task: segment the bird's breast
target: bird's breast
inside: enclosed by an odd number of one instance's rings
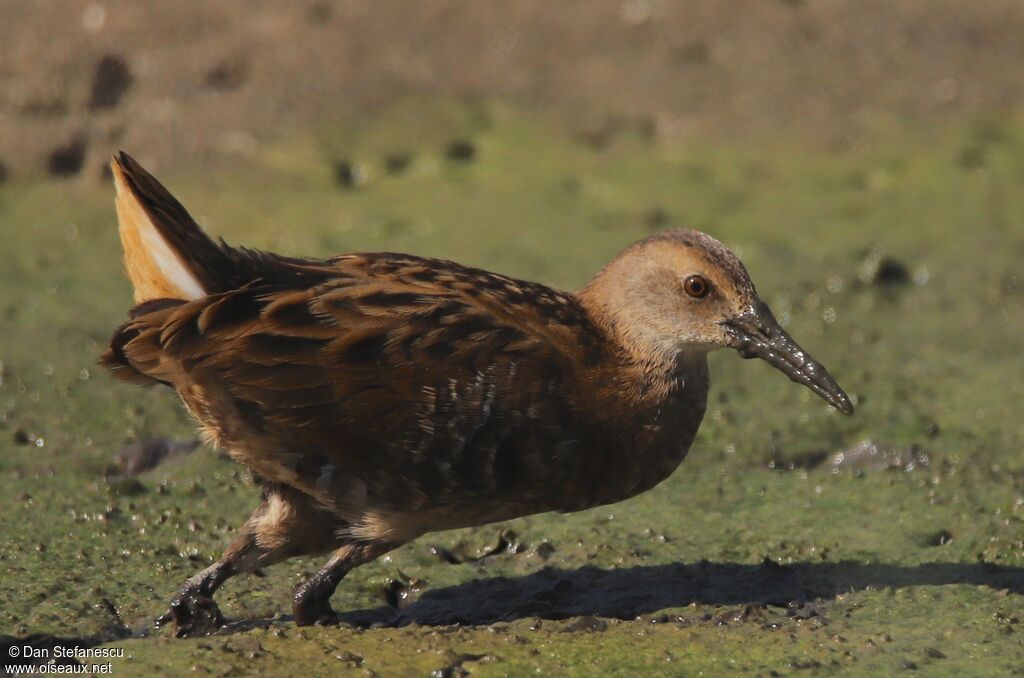
[[[612,421],[604,433],[595,439],[585,455],[581,477],[577,479],[575,492],[567,493],[567,504],[558,510],[573,511],[621,501],[647,491],[670,476],[685,458],[694,440],[705,411],[708,388],[706,365],[699,365],[684,375],[677,375],[677,381],[664,397],[640,402],[624,409],[621,419]]]

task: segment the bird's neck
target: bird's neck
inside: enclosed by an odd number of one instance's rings
[[[584,375],[585,410],[602,433],[603,444],[590,449],[583,473],[587,474],[586,490],[569,503],[577,509],[625,499],[650,488],[668,477],[685,457],[693,442],[705,411],[709,384],[706,352],[664,351],[657,341],[644,344],[644,335],[626,331],[611,310],[602,305],[592,306],[595,296],[588,300],[584,294],[580,303],[590,315],[590,321],[603,337],[607,357]],[[628,462],[623,461],[623,453],[628,453]]]
[[[632,262],[627,253],[614,260],[583,289],[576,294],[578,301],[615,356],[615,368],[619,375],[620,394],[635,402],[656,402],[666,398],[691,384],[696,387],[707,383],[707,352],[701,349],[681,347],[674,338],[659,309],[664,303],[650,283],[650,270],[640,262]]]

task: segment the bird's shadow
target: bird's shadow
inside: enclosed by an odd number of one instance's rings
[[[520,578],[493,577],[424,592],[417,600],[400,609],[385,606],[342,613],[338,621],[356,626],[459,625],[475,626],[531,618],[556,620],[582,616],[629,619],[695,603],[714,605],[764,605],[785,607],[819,599],[831,599],[842,593],[879,589],[960,584],[983,586],[1024,596],[1024,568],[980,563],[937,562],[913,565],[869,564],[850,561],[832,562],[800,562],[783,566],[767,560],[760,564],[701,562],[609,569],[587,566],[572,570],[546,568]],[[267,624],[269,620],[230,623],[228,633]]]
[[[745,605],[791,607],[820,599],[829,600],[843,593],[880,589],[964,584],[1006,591],[1011,595],[1024,596],[1024,568],[983,563],[934,562],[915,565],[872,564],[849,561],[829,562],[802,562],[780,565],[768,560],[759,564],[715,563],[706,561],[610,569],[588,566],[570,570],[547,567],[522,577],[492,577],[443,588],[425,590],[418,599],[399,610],[387,605],[342,613],[338,622],[360,627],[420,625],[443,626],[478,626],[524,619],[558,620],[573,617],[600,617],[629,620],[694,603],[725,606]],[[0,636],[0,650],[14,644],[41,647],[75,644],[87,647],[131,636],[141,637],[150,634],[148,626],[134,631],[125,628],[97,636],[70,639],[41,634],[26,637]],[[232,620],[217,633],[228,635],[293,620],[288,616],[269,619]]]

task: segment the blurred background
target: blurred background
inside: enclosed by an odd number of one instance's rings
[[[0,156],[9,174],[98,175],[112,149],[125,146],[159,168],[225,154],[243,155],[289,134],[378,112],[413,94],[503,100],[552,113],[573,133],[604,144],[620,129],[634,127],[659,143],[714,138],[734,140],[789,137],[835,149],[854,147],[897,122],[948,120],[979,113],[1018,111],[1024,101],[1024,7],[1013,0],[908,0],[904,2],[819,0],[552,2],[510,0],[495,4],[441,0],[426,2],[223,2],[183,5],[161,2],[12,1],[4,3],[0,20]]]
[[[951,675],[1008,675],[1024,666],[1020,613],[1024,591],[1024,351],[1024,4],[1016,0],[669,0],[569,1],[37,2],[6,0],[0,10],[0,642],[119,644],[133,656],[113,672],[196,671],[228,676],[323,670],[325,664],[384,674],[480,675],[747,672],[776,675],[811,670],[882,674],[919,669]],[[160,178],[210,232],[232,243],[310,257],[380,249],[437,256],[575,290],[630,242],[678,225],[706,230],[738,253],[782,325],[826,366],[857,402],[857,414],[846,419],[766,365],[715,353],[708,412],[690,456],[672,478],[640,498],[571,516],[547,515],[427,537],[349,575],[333,599],[347,626],[297,631],[286,615],[291,588],[320,567],[316,559],[295,560],[228,583],[218,597],[227,616],[250,621],[207,641],[176,642],[151,626],[181,582],[218,556],[257,499],[242,470],[211,449],[196,448],[194,426],[170,392],[117,384],[94,363],[132,303],[116,233],[108,159],[117,148],[129,152]]]

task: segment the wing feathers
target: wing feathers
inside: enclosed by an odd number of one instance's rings
[[[505,297],[507,282],[491,282],[492,289],[459,289],[484,274],[467,269],[448,270],[428,282],[425,272],[444,263],[422,260],[415,275],[409,273],[409,257],[383,264],[377,260],[389,255],[363,255],[335,261],[340,276],[315,285],[254,282],[244,287],[191,301],[139,306],[136,318],[119,331],[108,352],[123,378],[146,378],[172,384],[216,439],[264,477],[284,479],[326,502],[334,500],[291,467],[302,454],[319,454],[336,467],[338,476],[366,478],[368,473],[407,477],[404,487],[435,496],[463,481],[491,493],[499,471],[525,485],[515,490],[528,497],[532,455],[541,454],[553,439],[564,437],[575,406],[564,390],[569,371],[589,362],[581,353],[597,343],[589,336],[585,318],[566,324],[551,310],[533,313],[529,292],[518,288]],[[580,311],[558,293],[541,287],[548,307],[566,304],[557,314],[574,318]],[[558,428],[523,425],[540,409],[561,413]],[[373,485],[387,493],[388,481]],[[520,475],[508,470],[523,464]]]

